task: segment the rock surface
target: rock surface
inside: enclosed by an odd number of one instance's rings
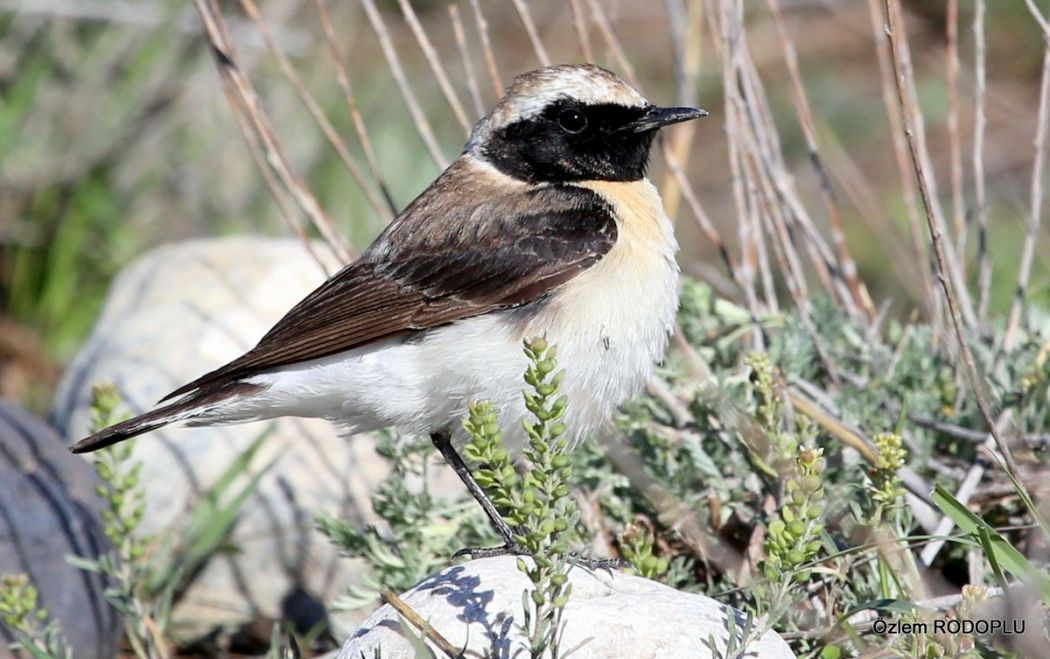
[[[324,510],[361,523],[373,520],[368,497],[387,472],[369,437],[341,438],[332,424],[320,420],[284,419],[229,427],[167,428],[137,438],[133,458],[144,463],[142,478],[148,498],[143,533],[178,533],[199,497],[255,438],[272,431],[253,463],[257,468],[280,456],[238,518],[232,540],[239,552],[214,557],[174,610],[174,620],[184,632],[196,633],[221,624],[240,623],[257,616],[280,617],[284,600],[303,602],[302,591],[325,603],[342,592],[360,568],[354,562],[339,558],[326,539],[314,530],[314,513]],[[131,413],[143,412],[174,388],[224,363],[251,347],[283,314],[324,279],[324,272],[298,241],[239,237],[188,242],[156,249],[129,266],[114,282],[93,334],[64,375],[53,410],[53,420],[69,444],[87,433],[92,384],[112,383],[119,389]]]
[[[681,592],[650,580],[620,572],[591,571],[576,567],[569,571],[573,589],[564,613],[565,627],[562,649],[575,659],[615,657],[703,659],[724,653],[729,636],[727,616],[735,615],[738,634],[744,623],[742,614],[708,597]],[[472,561],[446,569],[429,577],[401,597],[456,648],[467,648],[468,656],[529,657],[528,644],[521,632],[523,591],[532,587],[530,580],[516,568],[516,558],[505,556]],[[412,641],[406,636],[398,613],[386,604],[365,621],[345,643],[337,659],[381,656],[387,659],[416,658]],[[795,657],[784,640],[771,630],[749,644],[747,655],[767,659],[791,658]],[[719,653],[713,653],[709,640],[713,638]]]
[[[75,568],[65,561],[69,554],[95,559],[108,547],[98,515],[99,501],[94,491],[98,481],[92,468],[66,450],[64,443],[52,429],[15,405],[0,400],[0,574],[27,574],[38,591],[39,604],[48,610],[50,621],[58,624],[69,646],[76,649],[76,656],[88,659],[114,657],[122,630],[120,618],[104,599],[104,584],[98,576]],[[0,658],[15,657],[6,646],[12,640],[4,626],[0,624]]]

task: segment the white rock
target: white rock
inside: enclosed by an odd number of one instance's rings
[[[712,638],[721,656],[729,639],[728,616],[736,616],[738,634],[745,621],[742,614],[706,596],[681,592],[659,583],[621,572],[591,571],[576,567],[569,570],[573,591],[564,612],[565,628],[561,651],[575,659],[606,657],[701,659],[716,656],[709,645]],[[514,557],[505,556],[472,561],[448,568],[428,578],[402,596],[403,600],[456,648],[466,648],[467,656],[512,658],[529,656],[528,643],[520,629],[523,619],[522,594],[532,583],[517,569]],[[345,643],[337,659],[381,656],[385,659],[413,658],[417,656],[398,613],[386,604],[365,621]],[[749,644],[746,656],[775,659],[795,657],[786,642],[770,630]],[[413,637],[421,634],[409,625]],[[443,656],[432,644],[436,656]]]
[[[314,530],[314,513],[326,510],[362,524],[373,520],[369,496],[387,472],[386,463],[375,454],[371,437],[341,438],[331,424],[318,420],[285,419],[278,421],[217,428],[168,428],[137,438],[134,457],[144,463],[142,479],[149,500],[143,533],[178,533],[200,495],[254,439],[272,427],[273,433],[253,462],[257,468],[280,456],[244,509],[233,534],[238,553],[214,557],[179,604],[173,617],[182,630],[192,634],[220,624],[238,623],[257,615],[279,617],[283,599],[298,586],[325,603],[342,593],[361,565],[338,557],[326,539]],[[116,278],[93,334],[64,375],[53,410],[53,420],[69,443],[88,433],[91,386],[102,381],[116,384],[132,412],[141,412],[176,387],[232,359],[251,347],[285,312],[324,279],[324,274],[299,241],[241,237],[194,241],[160,248],[138,259]]]

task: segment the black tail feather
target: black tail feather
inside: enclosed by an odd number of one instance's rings
[[[202,411],[215,404],[231,397],[251,394],[260,390],[260,386],[242,382],[233,382],[224,384],[209,390],[200,390],[185,396],[179,400],[113,425],[77,442],[70,450],[74,453],[92,452],[181,420],[192,418],[195,411]]]
[[[185,412],[187,408],[182,402],[158,408],[111,426],[77,442],[70,450],[74,453],[84,453],[98,450],[132,437],[157,429],[177,420],[180,412]]]

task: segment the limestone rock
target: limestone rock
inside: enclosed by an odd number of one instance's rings
[[[133,458],[144,462],[142,477],[148,498],[143,533],[178,533],[193,505],[235,458],[262,433],[273,430],[253,464],[258,467],[280,457],[263,478],[255,496],[245,506],[232,534],[237,553],[214,557],[176,607],[174,618],[180,629],[194,633],[221,624],[239,623],[256,616],[281,617],[282,602],[303,601],[302,591],[325,603],[342,592],[360,566],[337,555],[326,539],[314,530],[313,516],[323,510],[363,523],[372,520],[369,496],[387,472],[369,436],[341,438],[332,424],[321,420],[283,419],[235,426],[190,428],[170,427],[137,438]],[[112,383],[119,389],[131,413],[143,412],[174,388],[238,356],[253,345],[290,308],[324,279],[324,273],[299,241],[239,237],[188,242],[155,249],[128,267],[115,281],[92,335],[65,373],[53,409],[53,420],[69,444],[87,434],[92,384]]]
[[[68,555],[96,558],[108,548],[98,513],[100,503],[94,491],[98,482],[92,468],[66,450],[64,443],[52,429],[15,405],[0,400],[0,574],[27,574],[38,591],[39,604],[48,610],[50,622],[58,623],[69,646],[76,649],[76,656],[88,659],[113,657],[116,653],[122,629],[120,618],[104,597],[105,585],[100,577],[69,565],[66,560]],[[4,626],[0,624],[0,658],[14,657],[6,647],[12,639]]]
[[[573,590],[564,613],[565,629],[561,648],[575,659],[616,657],[701,659],[714,656],[709,640],[713,638],[720,655],[724,653],[729,636],[727,616],[735,616],[738,634],[744,623],[742,614],[708,597],[681,592],[647,579],[620,572],[590,571],[576,566],[569,571]],[[528,643],[519,629],[523,621],[522,594],[532,583],[516,567],[516,558],[506,556],[475,560],[433,574],[401,597],[456,648],[466,648],[468,656],[529,657]],[[386,604],[365,621],[345,643],[337,659],[381,656],[385,659],[415,658],[412,641],[406,636],[398,613]],[[784,640],[771,630],[749,644],[747,655],[767,659],[787,659],[795,656]]]

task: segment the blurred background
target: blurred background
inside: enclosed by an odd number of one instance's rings
[[[0,0],[0,395],[41,411],[60,370],[89,332],[113,274],[149,247],[193,237],[249,232],[293,236],[274,203],[230,109],[193,8],[186,2],[102,0]],[[848,242],[876,302],[893,299],[895,313],[908,314],[921,295],[908,245],[907,221],[868,4],[862,0],[783,0],[784,18],[793,37],[824,160],[838,192]],[[726,150],[721,66],[703,26],[691,24],[689,3],[603,0],[600,5],[646,93],[654,102],[691,102],[711,110],[712,117],[697,125],[686,172],[711,220],[730,245],[736,242],[736,216]],[[987,128],[985,165],[993,267],[991,308],[1002,313],[1010,303],[1029,195],[1043,37],[1022,1],[990,3],[987,18]],[[251,17],[236,2],[222,2],[241,65],[251,77],[291,160],[340,231],[359,249],[384,225],[284,76]],[[395,85],[376,32],[360,2],[329,2],[336,38],[386,191],[400,209],[440,171]],[[271,0],[260,7],[273,37],[357,160],[364,160],[313,1]],[[913,59],[934,167],[945,199],[951,203],[946,1],[905,1]],[[411,5],[460,100],[463,114],[470,123],[495,100],[470,3],[417,1]],[[800,194],[817,202],[817,182],[792,105],[791,86],[776,28],[765,3],[746,3],[748,36],[755,66],[765,86],[787,164],[797,174]],[[432,146],[446,161],[457,155],[465,136],[397,1],[376,2],[398,63],[432,129]],[[540,65],[518,11],[510,1],[481,3],[500,81]],[[582,60],[572,3],[529,1],[530,16],[552,62]],[[973,2],[959,2],[958,124],[962,151],[968,161],[973,141]],[[683,205],[674,201],[686,271],[718,275],[718,257]],[[1030,295],[1047,300],[1045,230],[1040,233]],[[589,30],[596,61],[618,68],[596,27]],[[972,170],[966,166],[962,180],[965,221],[973,223]],[[480,81],[477,103],[467,90],[463,51]],[[686,62],[676,52],[688,39],[699,42]],[[464,28],[465,52],[457,47],[455,21]],[[588,1],[574,6],[589,15]]]

